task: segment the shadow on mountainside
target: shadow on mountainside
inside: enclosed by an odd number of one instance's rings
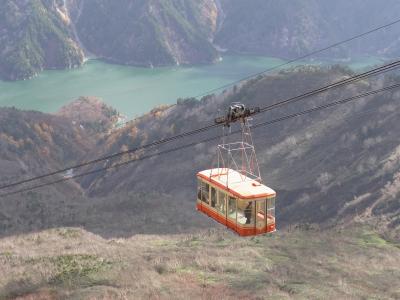
[[[0,237],[22,234],[60,227],[79,227],[107,238],[130,237],[137,234],[165,234],[188,233],[203,229],[217,226],[207,217],[197,212],[195,208],[195,199],[191,199],[189,195],[182,194],[172,196],[156,192],[150,193],[132,193],[118,192],[106,197],[95,197],[91,198],[76,194],[71,196],[54,193],[50,194],[30,192],[22,198],[15,197],[4,199],[0,202]]]

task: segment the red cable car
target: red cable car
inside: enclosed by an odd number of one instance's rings
[[[275,231],[275,204],[276,192],[261,183],[260,173],[250,130],[250,116],[258,112],[258,109],[248,109],[242,104],[232,104],[229,109],[226,116],[215,120],[217,124],[224,124],[223,144],[218,145],[218,167],[202,171],[197,174],[198,183],[197,202],[197,209],[212,218],[243,236],[251,236]],[[241,134],[241,141],[226,143],[227,139],[236,134]],[[241,130],[232,132],[230,124],[240,120]],[[229,132],[225,132],[228,127]]]

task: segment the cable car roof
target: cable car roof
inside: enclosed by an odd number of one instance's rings
[[[272,197],[276,195],[276,192],[270,188],[234,170],[230,169],[215,168],[213,169],[205,170],[198,173],[197,176],[207,181],[228,192],[241,199],[256,199],[261,198]]]

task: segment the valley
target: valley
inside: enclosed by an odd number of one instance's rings
[[[277,190],[277,233],[249,238],[240,238],[195,210],[196,188],[195,173],[210,166],[215,153],[214,144],[204,144],[122,167],[0,199],[0,263],[3,274],[0,278],[0,298],[9,299],[156,298],[163,299],[192,297],[196,298],[259,299],[264,297],[281,299],[304,298],[361,298],[372,296],[396,299],[400,292],[396,284],[399,280],[400,205],[398,119],[398,90],[378,95],[335,109],[323,111],[253,131],[264,182]],[[352,75],[351,69],[334,66],[320,67],[307,65],[259,77],[218,96],[180,100],[175,107],[159,107],[131,122],[124,128],[112,129],[117,111],[93,97],[77,99],[55,114],[0,108],[0,170],[1,185],[135,147],[209,124],[215,114],[215,109],[224,109],[230,102],[239,101],[251,106],[268,104]],[[400,81],[398,76],[391,75],[364,80],[340,90],[335,90],[256,118],[255,123],[284,115]],[[172,145],[164,146],[75,170],[75,174],[169,149]],[[213,131],[183,140],[184,144],[208,137],[220,131]],[[55,176],[39,182],[44,183],[61,177]]]
[[[157,68],[143,68],[110,64],[97,60],[89,60],[80,69],[44,71],[34,79],[23,81],[8,82],[0,81],[0,106],[7,107],[11,106],[26,110],[35,110],[49,113],[53,113],[80,96],[95,96],[100,98],[107,104],[112,106],[130,119],[146,113],[158,105],[166,105],[175,104],[177,99],[199,95],[247,76],[286,62],[280,59],[261,56],[224,56],[223,60],[213,65],[187,67],[181,66]],[[302,64],[326,64],[337,63],[344,64],[357,71],[383,63],[385,57],[360,57],[353,60],[344,62],[338,61],[306,61]],[[288,68],[296,65],[292,64]]]
[[[400,102],[399,0],[306,0],[3,0],[0,4],[0,300],[117,299],[400,299]],[[226,187],[226,197],[210,184],[198,186],[197,173],[217,166],[216,148],[223,130],[216,116],[228,122],[240,119],[236,110],[227,110],[234,103],[242,103],[239,109],[247,118],[251,113],[252,135],[262,182],[276,193],[256,182],[243,182],[239,191],[230,183]],[[208,197],[212,217],[219,213],[221,223],[236,222],[231,228],[244,228],[250,234],[276,228],[276,232],[243,238],[196,210],[196,201],[204,204]],[[229,124],[230,138],[240,140],[240,122]]]
[[[280,229],[295,224],[314,223],[327,227],[349,222],[357,217],[367,222],[378,222],[385,228],[399,229],[398,170],[398,112],[395,108],[398,91],[376,95],[336,109],[327,110],[254,131],[255,145],[258,153],[262,177],[266,183],[278,191],[277,214]],[[217,110],[223,110],[229,103],[239,101],[251,106],[263,106],[353,74],[349,69],[337,67],[300,66],[292,70],[286,70],[254,79],[241,87],[220,95],[205,97],[201,100],[187,99],[179,101],[177,105],[160,107],[130,122],[123,128],[112,130],[111,118],[118,113],[97,99],[80,100],[64,108],[62,114],[53,115],[13,109],[3,109],[0,126],[4,129],[1,138],[2,164],[9,171],[1,175],[0,180],[4,184],[64,167],[133,148],[210,124]],[[2,216],[0,220],[3,235],[62,226],[83,226],[105,236],[129,236],[142,233],[158,234],[178,232],[188,232],[213,225],[195,212],[194,205],[196,187],[195,172],[209,167],[215,154],[215,144],[208,143],[104,172],[95,173],[66,183],[32,191],[21,196],[15,195],[1,200]],[[282,107],[255,119],[255,123],[276,118],[308,108],[351,96],[381,86],[398,82],[398,76],[385,76],[361,81],[340,90],[333,90],[286,108]],[[175,146],[169,144],[126,155],[75,170],[75,174],[123,162],[130,159],[163,151]],[[218,129],[186,138],[177,145],[184,145],[221,133]],[[127,214],[125,218],[113,218]],[[57,176],[45,180],[55,180]],[[68,195],[63,194],[69,189]]]

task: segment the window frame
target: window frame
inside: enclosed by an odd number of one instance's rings
[[[197,181],[198,182],[197,187],[197,201],[200,201],[201,203],[202,199],[202,186],[203,182],[202,180],[198,178]]]
[[[237,203],[238,199],[228,194],[227,195],[227,210],[226,215],[227,213],[227,220],[234,221],[236,225],[237,223]],[[235,212],[234,218],[230,216],[231,212],[230,214],[231,203],[234,203],[234,214]]]
[[[210,205],[210,184],[204,181],[202,181],[202,191],[201,195],[202,195],[201,201],[206,204],[209,205]],[[205,191],[207,191],[207,194],[205,194]],[[208,197],[205,197],[206,196]]]
[[[240,202],[241,200],[241,206],[237,205],[237,222],[240,226],[249,227],[254,227],[255,225],[255,216],[256,218],[255,212],[256,210],[255,205],[256,201],[254,200],[247,200],[239,199]],[[250,222],[248,223],[247,224],[248,216],[250,216]],[[242,215],[239,222],[239,213]],[[251,206],[249,209],[248,207],[251,202]]]
[[[226,201],[227,197],[228,196],[226,192],[220,189],[217,189],[217,196],[216,207],[215,207],[218,212],[219,213],[224,216],[226,215],[227,211],[227,205]],[[220,199],[221,195],[223,196],[223,199]],[[222,202],[222,205],[221,204]],[[221,208],[222,207],[222,210]]]
[[[259,199],[254,202],[256,202],[255,209],[255,216],[256,224],[255,222],[256,228],[259,228],[258,224],[262,221],[262,223],[263,223],[261,227],[264,228],[267,224],[267,198],[262,198],[264,199]],[[259,217],[259,213],[263,214],[263,218]],[[260,206],[261,210],[258,209]]]
[[[275,223],[275,218],[276,218],[275,214],[275,210],[276,196],[274,196],[266,199],[267,201],[267,225],[269,225]],[[274,222],[268,222],[270,218],[268,217],[272,217],[273,221]]]
[[[209,204],[211,208],[216,209],[217,200],[218,194],[218,189],[215,187],[211,185],[210,186],[210,193],[209,191],[210,196],[209,198],[210,202]]]

